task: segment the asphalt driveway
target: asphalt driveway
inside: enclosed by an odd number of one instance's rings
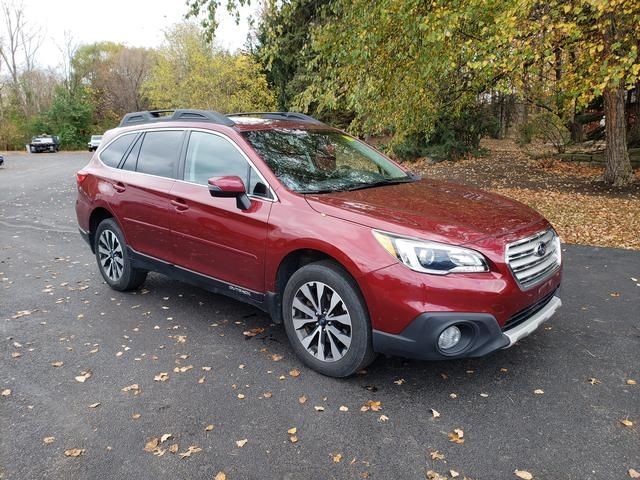
[[[428,363],[380,358],[365,371],[347,380],[328,379],[305,368],[293,355],[282,328],[271,324],[267,316],[254,308],[154,274],[136,294],[111,291],[102,281],[91,253],[76,231],[74,172],[87,162],[89,153],[54,154],[8,154],[0,171],[0,334],[0,479],[214,478],[221,471],[230,479],[318,479],[331,478],[424,479],[429,470],[449,478],[511,479],[516,469],[530,472],[534,479],[565,480],[626,479],[630,468],[640,471],[640,384],[640,335],[640,252],[564,245],[563,307],[548,325],[512,348],[481,359]],[[465,432],[458,442],[451,441],[455,429]]]

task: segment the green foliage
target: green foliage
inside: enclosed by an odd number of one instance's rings
[[[165,44],[158,50],[156,63],[151,71],[149,79],[143,87],[151,104],[158,108],[200,108],[226,112],[260,110],[269,110],[275,108],[275,99],[259,66],[254,59],[245,54],[232,54],[214,49],[205,41],[200,28],[192,24],[182,24],[167,32]]]
[[[528,122],[522,125],[520,129],[519,141],[523,144],[529,144],[534,138],[539,140],[548,145],[550,145],[559,153],[563,153],[566,147],[570,142],[570,132],[560,117],[550,112],[543,112],[530,118]]]
[[[85,148],[87,140],[92,133],[91,125],[93,109],[88,92],[83,87],[70,91],[63,87],[59,87],[56,91],[53,103],[50,109],[35,119],[30,127],[33,134],[47,133],[60,136],[61,148],[70,149]]]
[[[446,159],[457,159],[468,154],[480,154],[480,140],[483,136],[495,134],[498,127],[497,120],[485,106],[475,105],[454,113],[443,112],[435,122],[433,129],[429,134],[417,133],[411,134],[397,144],[392,146],[393,153],[402,160],[410,160],[422,157],[428,157],[439,160]]]

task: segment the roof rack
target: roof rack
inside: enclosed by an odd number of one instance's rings
[[[186,109],[160,110],[133,112],[125,115],[122,119],[119,125],[120,127],[140,124],[153,123],[167,121],[176,121],[180,120],[189,121],[206,121],[228,126],[233,126],[234,122],[227,116],[214,111]]]
[[[295,120],[312,123],[319,125],[325,125],[324,123],[317,119],[308,115],[296,112],[244,112],[240,113],[235,113],[227,114],[227,117],[255,117],[276,120]]]

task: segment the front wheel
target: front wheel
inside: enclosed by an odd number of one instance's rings
[[[356,283],[348,273],[338,265],[330,261],[322,261],[306,265],[293,274],[286,285],[283,297],[283,314],[285,329],[290,342],[297,356],[308,366],[325,375],[335,377],[347,377],[371,363],[375,357],[372,346],[371,327],[367,310]]]
[[[115,220],[110,218],[102,221],[97,228],[95,235],[95,252],[98,266],[103,277],[107,284],[112,288],[119,291],[123,291],[134,290],[143,284],[147,275],[146,271],[134,268],[129,257],[123,235]]]

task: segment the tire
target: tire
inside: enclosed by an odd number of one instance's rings
[[[372,333],[367,308],[355,281],[343,268],[331,261],[321,261],[309,264],[296,271],[289,280],[283,293],[283,315],[285,330],[295,353],[306,365],[322,374],[333,377],[347,377],[370,364],[375,358],[372,345]],[[318,316],[318,293],[321,303]]]
[[[114,219],[110,218],[102,221],[96,230],[94,238],[94,248],[98,267],[105,281],[112,289],[120,291],[126,291],[135,290],[143,284],[147,276],[148,271],[137,269],[132,267],[122,232]]]

